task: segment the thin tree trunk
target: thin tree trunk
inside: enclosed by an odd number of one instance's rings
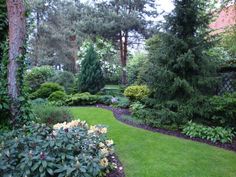
[[[128,34],[127,30],[124,34],[124,51],[123,58],[124,56],[123,63],[123,84],[126,85],[127,83],[127,70],[126,72],[127,67],[126,69],[127,64],[128,50]]]
[[[24,44],[26,32],[25,10],[24,4],[23,0],[7,0],[8,19],[9,23],[9,54],[8,75],[8,93],[11,100],[10,110],[11,112],[13,124],[14,123],[16,115],[17,117],[19,112],[18,109],[17,102],[19,95],[19,88],[17,85],[17,71],[18,69],[17,60],[24,52]]]
[[[126,76],[125,69],[125,64],[124,59],[125,61],[124,52],[124,44],[123,37],[123,33],[121,30],[119,35],[120,39],[119,38],[120,45],[120,60],[122,69],[121,82],[124,86],[125,84],[125,74]]]

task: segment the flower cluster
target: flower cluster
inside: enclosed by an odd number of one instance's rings
[[[60,128],[64,129],[67,129],[80,126],[81,127],[88,127],[88,126],[86,122],[87,121],[74,120],[72,121],[67,123],[67,122],[55,124],[53,127],[55,129],[62,129]]]
[[[107,128],[106,127],[96,126],[90,126],[90,129],[88,130],[88,134],[98,133],[102,134],[106,134],[107,132]]]

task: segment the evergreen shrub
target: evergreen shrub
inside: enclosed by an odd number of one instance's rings
[[[71,106],[89,105],[93,105],[99,102],[99,98],[100,100],[99,96],[95,95],[91,95],[90,93],[86,92],[84,93],[80,93],[73,95],[65,101],[66,105]]]
[[[73,93],[75,90],[75,77],[73,73],[66,71],[59,71],[50,81],[54,83],[58,83],[60,85],[64,87],[66,93],[69,94]]]
[[[53,101],[57,102],[58,101],[62,101],[62,102],[66,100],[68,96],[66,94],[64,91],[55,91],[57,92],[53,92],[48,98],[49,101]]]

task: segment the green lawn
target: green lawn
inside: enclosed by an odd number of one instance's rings
[[[103,124],[108,126],[109,136],[116,142],[116,152],[124,166],[126,175],[128,177],[236,177],[236,153],[228,151],[204,144],[177,138],[132,127],[124,124],[116,120],[113,116],[112,112],[97,108],[89,108],[72,108],[73,113],[81,120],[86,120],[90,124]]]

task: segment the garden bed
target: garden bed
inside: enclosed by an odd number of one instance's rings
[[[109,157],[109,161],[111,161],[111,162],[116,164],[117,166],[117,168],[115,169],[110,173],[105,176],[108,177],[125,177],[124,169],[117,155],[112,155],[114,156]]]
[[[104,105],[100,105],[100,104],[96,106],[104,109],[111,110],[113,113],[115,118],[120,121],[124,123],[135,127],[144,129],[149,131],[156,132],[160,133],[177,137],[190,140],[207,144],[221,148],[222,148],[236,152],[236,137],[234,138],[232,143],[224,143],[224,144],[219,142],[215,143],[211,142],[211,141],[198,138],[190,138],[190,137],[185,135],[179,131],[170,130],[159,128],[154,128],[144,124],[137,123],[133,121],[129,120],[123,118],[124,115],[131,115],[131,114],[130,110],[126,109],[116,108]]]

